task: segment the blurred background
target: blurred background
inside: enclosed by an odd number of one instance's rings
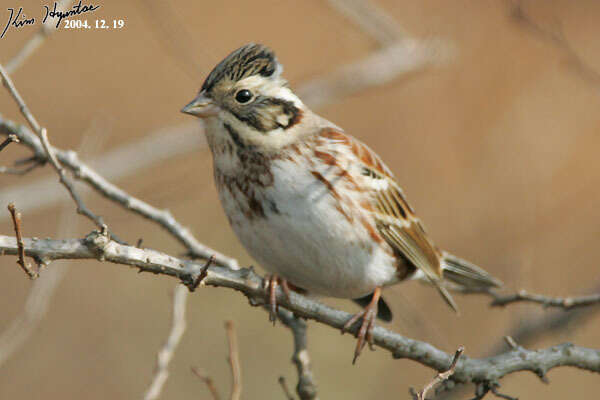
[[[318,109],[319,113],[367,143],[388,163],[438,245],[482,266],[505,282],[507,293],[522,289],[554,296],[577,295],[600,289],[598,260],[600,183],[600,58],[600,3],[596,1],[526,1],[519,15],[510,1],[406,1],[378,0],[373,2],[402,28],[403,38],[443,42],[440,59],[348,96],[339,96]],[[221,209],[212,180],[211,154],[203,145],[200,126],[178,111],[193,97],[211,68],[236,47],[251,41],[266,43],[276,51],[293,89],[360,60],[381,48],[381,43],[328,1],[257,0],[250,2],[177,1],[169,5],[158,0],[117,2],[101,0],[99,10],[78,19],[125,20],[122,30],[58,30],[11,77],[56,147],[76,150],[128,192],[160,208],[167,208],[203,242],[249,266],[253,263],[235,237]],[[54,262],[49,268],[69,265],[32,337],[0,366],[0,399],[121,399],[142,397],[152,377],[157,352],[170,330],[171,298],[176,282],[171,278],[142,274],[123,266],[96,262]],[[244,398],[285,398],[276,380],[283,374],[292,388],[296,385],[291,334],[282,326],[272,327],[264,310],[249,307],[245,297],[231,290],[202,288],[188,298],[188,328],[171,364],[162,399],[211,398],[204,384],[189,371],[195,365],[213,377],[222,395],[228,394],[230,382],[224,320],[235,320],[239,339]],[[462,343],[469,357],[483,357],[507,349],[501,338],[510,334],[532,349],[567,341],[589,347],[600,348],[600,317],[597,306],[565,318],[565,313],[525,304],[490,309],[488,297],[473,295],[456,297],[463,315],[456,317],[432,289],[408,282],[385,290],[396,319],[386,327],[452,352]],[[435,373],[412,361],[394,360],[385,351],[365,352],[352,367],[353,338],[309,321],[309,346],[321,399],[409,399],[408,387],[421,388]],[[82,237],[94,228],[89,221],[75,214],[74,206],[48,166],[21,177],[0,174],[0,194],[23,208],[23,234],[28,237]],[[544,385],[531,373],[516,373],[502,380],[502,392],[521,398],[588,398],[600,389],[599,375],[560,367],[549,372],[550,385]],[[89,192],[85,201],[122,239],[176,255],[185,253],[181,245],[158,227]],[[15,263],[15,257],[0,257],[0,333],[22,314],[32,285]],[[135,151],[144,139],[172,134],[179,129],[195,129],[197,134],[187,135],[177,151],[164,157],[160,149]],[[40,26],[9,30],[0,43],[0,63],[10,61]],[[24,122],[8,92],[1,92],[0,112],[5,118]],[[8,165],[30,153],[14,143],[0,154],[0,165]],[[21,6],[40,21],[43,9],[38,1],[7,2],[1,8]],[[127,147],[129,152],[120,165],[102,163],[104,154]],[[7,211],[0,211],[0,233],[13,235]],[[548,323],[533,336],[522,333],[542,319]],[[350,302],[323,300],[346,311],[357,311]],[[3,28],[9,14],[0,9],[0,24]],[[455,398],[472,398],[472,392],[461,392]]]

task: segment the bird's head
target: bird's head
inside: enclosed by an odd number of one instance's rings
[[[277,147],[290,141],[295,126],[301,121],[305,107],[301,101],[290,89],[286,80],[281,77],[283,67],[277,60],[275,55],[268,47],[258,44],[248,44],[234,51],[218,64],[207,77],[196,98],[183,108],[182,112],[202,118],[208,123],[207,127],[226,128],[219,131],[231,135],[236,143],[243,143],[261,147]]]

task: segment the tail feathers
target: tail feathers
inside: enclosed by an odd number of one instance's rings
[[[502,282],[494,277],[484,270],[477,266],[467,261],[448,253],[444,253],[443,258],[443,277],[445,281],[449,283],[448,288],[460,290],[485,291],[489,290],[493,288],[502,286]]]

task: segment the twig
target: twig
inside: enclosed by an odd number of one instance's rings
[[[294,316],[292,312],[280,308],[278,315],[283,324],[289,328],[293,334],[294,346],[294,351],[292,357],[292,361],[296,366],[298,377],[298,383],[296,387],[300,400],[313,400],[318,399],[317,394],[317,387],[314,376],[311,369],[310,357],[307,348],[307,336],[306,332],[307,328],[306,322],[301,319]]]
[[[19,107],[21,112],[33,130],[38,136],[41,142],[47,158],[58,174],[62,185],[66,188],[76,205],[78,213],[85,216],[95,223],[99,227],[105,225],[103,219],[95,214],[86,207],[78,193],[75,190],[73,183],[66,173],[57,159],[53,148],[50,144],[48,138],[46,128],[41,127],[29,109],[2,65],[0,63],[0,74],[2,77],[3,83]]]
[[[52,20],[49,19],[46,23],[43,23],[39,30],[30,38],[16,55],[6,63],[6,71],[11,74],[22,65],[25,60],[35,52],[45,41],[49,36],[57,30]],[[65,11],[73,1],[71,0],[62,0],[57,3],[56,11]]]
[[[220,400],[220,397],[217,390],[211,377],[206,375],[201,372],[195,367],[191,367],[191,371],[199,378],[205,383],[210,392],[213,399],[214,400]]]
[[[20,142],[16,135],[12,134],[11,134],[1,143],[0,144],[0,152],[7,146],[11,143],[15,142],[16,143]]]
[[[15,232],[18,251],[18,258],[17,262],[30,279],[35,279],[39,276],[38,272],[34,271],[29,263],[25,261],[25,254],[24,245],[22,240],[21,225],[21,214],[17,212],[15,207],[13,203],[9,203],[7,207],[11,215]]]
[[[288,387],[284,376],[280,376],[278,379],[278,382],[282,388],[287,400],[294,400],[294,398],[291,393]]]
[[[405,31],[394,19],[394,18],[371,2],[367,0],[329,0],[330,5],[343,15],[354,22],[364,31],[378,41],[381,46],[386,46],[395,42],[406,35]]]
[[[437,374],[422,390],[415,394],[411,389],[411,393],[416,400],[424,400],[428,392],[436,385],[450,378],[454,373],[457,364],[460,357],[464,351],[464,346],[461,345],[457,350],[451,363],[448,369],[444,371]]]
[[[103,260],[113,263],[132,266],[146,271],[175,277],[187,285],[191,284],[200,272],[203,265],[190,260],[181,259],[150,249],[139,249],[133,246],[122,245],[97,232],[93,232],[84,239],[55,240],[49,239],[23,239],[26,256],[48,263],[57,259],[90,259]],[[550,369],[562,366],[570,366],[594,372],[600,373],[600,350],[581,347],[567,343],[540,350],[532,351],[521,347],[495,356],[481,359],[461,358],[451,378],[455,383],[482,382],[494,382],[509,374],[521,371],[532,371],[542,378]],[[444,370],[452,362],[452,356],[427,343],[405,337],[377,325],[373,331],[374,344],[392,353],[394,358],[415,360],[421,364],[439,371]],[[263,278],[247,268],[236,270],[213,265],[207,272],[207,276],[203,281],[206,286],[225,287],[237,290],[243,293],[253,305],[264,305],[266,300],[263,285]],[[312,319],[340,330],[352,314],[337,310],[294,292],[287,298],[282,290],[277,290],[277,303],[302,318]],[[0,254],[13,255],[19,254],[16,238],[0,235]]]
[[[171,329],[167,339],[164,345],[157,354],[157,361],[155,373],[149,387],[144,396],[144,400],[152,400],[158,398],[167,379],[169,374],[168,369],[169,364],[180,341],[186,329],[185,311],[188,292],[185,286],[177,285],[174,292],[173,299],[173,309]]]
[[[600,304],[600,294],[595,294],[577,297],[554,298],[538,294],[531,294],[524,290],[517,292],[518,293],[502,296],[496,294],[494,299],[491,304],[492,307],[503,307],[510,304],[518,302],[528,302],[540,304],[546,307],[554,307],[561,308],[565,310],[569,310],[574,308],[587,306],[595,304]]]
[[[232,384],[230,400],[240,400],[242,388],[241,371],[239,357],[239,353],[235,328],[233,321],[227,320],[225,324],[228,341],[229,351],[228,360],[231,368]]]

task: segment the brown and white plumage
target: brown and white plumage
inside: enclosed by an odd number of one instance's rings
[[[272,51],[261,45],[250,44],[233,52],[210,73],[199,94],[183,111],[204,118],[207,138],[213,155],[215,180],[221,201],[232,227],[247,250],[264,268],[288,281],[296,287],[318,295],[356,299],[369,306],[363,314],[362,339],[368,336],[382,288],[409,278],[419,278],[433,284],[452,307],[457,308],[445,287],[449,280],[452,285],[477,289],[495,286],[500,283],[480,268],[441,251],[431,241],[389,169],[371,149],[332,123],[315,114],[295,95],[281,76],[282,68]],[[363,346],[359,340],[356,356]],[[365,300],[373,292],[373,301]]]

